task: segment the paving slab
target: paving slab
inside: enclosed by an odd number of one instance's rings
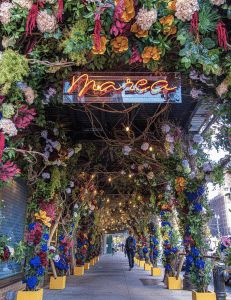
[[[136,265],[132,271],[129,271],[128,262],[122,253],[116,253],[114,256],[110,255],[102,255],[100,261],[95,266],[90,268],[90,270],[86,271],[83,277],[69,276],[67,279],[66,289],[59,291],[52,291],[47,288],[44,291],[44,300],[145,300],[192,300],[191,291],[173,291],[166,289],[166,288],[162,281],[162,277],[151,278],[150,271],[145,271],[137,266]]]

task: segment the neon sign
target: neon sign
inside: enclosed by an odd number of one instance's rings
[[[178,73],[162,73],[161,75],[157,75],[148,73],[105,73],[102,76],[102,73],[78,73],[72,76],[71,81],[64,81],[64,103],[101,103],[105,102],[112,103],[162,103],[166,102],[177,103],[181,103],[180,78]]]

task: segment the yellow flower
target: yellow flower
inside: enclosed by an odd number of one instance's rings
[[[39,213],[35,213],[35,215],[34,215],[36,219],[36,220],[40,220],[45,226],[50,227],[51,227],[50,221],[51,223],[51,218],[46,215],[46,211],[40,210],[39,209]]]
[[[170,10],[176,11],[176,0],[172,0],[174,1],[170,1],[168,4],[167,8]]]
[[[130,21],[133,17],[134,19],[135,14],[134,5],[134,1],[132,0],[125,0],[123,4],[123,12],[121,17],[121,21],[126,22],[126,23]],[[115,0],[115,3],[118,4],[120,0]]]
[[[127,51],[128,49],[128,41],[127,37],[123,36],[119,36],[115,38],[111,41],[112,50],[117,53],[121,53]]]
[[[168,35],[172,35],[176,34],[177,30],[177,27],[176,26],[173,26],[169,27],[165,27],[163,31],[164,34]]]
[[[143,60],[144,63],[148,63],[151,59],[156,61],[160,60],[160,56],[161,52],[157,47],[145,47],[141,56]]]
[[[174,17],[173,15],[169,15],[161,18],[159,19],[161,20],[159,20],[161,24],[165,26],[165,25],[170,27],[170,25],[171,27],[174,21]]]
[[[93,44],[92,53],[95,54],[99,54],[101,55],[105,53],[106,49],[106,45],[107,41],[106,36],[101,36],[100,39],[100,49],[97,50],[96,46],[97,45]],[[93,37],[94,39],[94,34]]]
[[[131,27],[131,32],[135,33],[136,37],[140,38],[143,37],[147,37],[148,35],[148,30],[142,30],[140,26],[136,23],[134,23]]]

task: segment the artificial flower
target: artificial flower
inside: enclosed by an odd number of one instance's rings
[[[226,2],[226,0],[210,0],[210,1],[213,5],[220,6]]]
[[[156,61],[160,60],[161,51],[157,48],[159,47],[145,47],[143,51],[141,56],[142,58],[144,63],[148,63],[152,60]]]
[[[124,36],[118,36],[111,41],[112,50],[116,53],[122,53],[128,50],[128,38]]]
[[[169,125],[165,124],[163,125],[162,125],[161,129],[163,133],[168,133],[170,130],[171,129]]]
[[[0,121],[0,128],[3,132],[5,134],[11,137],[17,135],[17,129],[14,123],[9,119],[2,118]]]
[[[129,146],[124,146],[122,150],[123,154],[125,155],[129,155],[129,154],[132,150],[133,149]]]
[[[12,15],[11,11],[15,6],[15,5],[7,1],[5,1],[0,4],[0,21],[2,24],[6,24],[10,23],[10,20]]]
[[[56,17],[52,14],[50,14],[45,10],[41,10],[43,11],[39,11],[39,12],[36,19],[37,25],[38,30],[42,33],[54,33],[57,28],[57,21]]]
[[[128,22],[130,22],[132,18],[134,18],[135,15],[134,2],[133,0],[124,0],[122,5],[121,6],[122,11],[120,15],[120,20],[127,23]],[[120,0],[115,0],[116,5],[119,4]]]
[[[145,30],[141,29],[141,27],[136,23],[134,23],[131,27],[130,31],[136,34],[134,35],[139,38],[146,37],[148,36],[148,30]]]
[[[186,179],[182,177],[177,177],[175,180],[175,188],[178,193],[183,192],[185,190],[186,184]]]
[[[8,161],[3,164],[0,164],[0,180],[3,180],[1,181],[6,182],[13,179],[16,175],[20,174],[20,169],[18,169],[17,165],[10,161]]]
[[[141,150],[146,151],[149,149],[149,143],[145,142],[141,145]]]
[[[26,279],[26,283],[27,285],[30,290],[34,290],[38,283],[38,278],[35,276],[30,276],[32,277],[29,277]]]
[[[30,109],[29,110],[27,105],[22,105],[18,110],[17,115],[15,115],[14,120],[16,127],[20,129],[24,129],[28,127],[34,119],[36,114],[35,110],[34,108]]]
[[[105,53],[106,49],[106,45],[107,41],[106,36],[101,36],[100,39],[100,46],[98,50],[95,44],[96,43],[93,43],[92,53],[95,54],[99,54],[101,55]],[[94,41],[94,37],[93,40]]]
[[[13,104],[9,103],[3,103],[1,108],[2,112],[3,119],[4,118],[9,119],[14,115],[15,111]]]
[[[39,209],[39,213],[35,213],[35,215],[34,215],[36,219],[41,221],[45,226],[50,227],[51,225],[50,223],[51,219],[52,218],[48,217],[46,211],[40,210]]]
[[[186,21],[190,21],[191,20],[194,13],[194,12],[199,11],[199,5],[197,0],[176,0],[176,9],[175,16],[179,19],[184,22]]]
[[[41,261],[39,256],[36,256],[32,258],[32,260],[31,258],[29,262],[30,266],[36,269],[37,268],[40,266],[41,266]]]
[[[142,61],[141,55],[140,54],[137,48],[135,47],[133,47],[132,50],[132,55],[130,59],[129,60],[129,64],[137,63],[141,63]]]
[[[140,27],[141,29],[145,31],[150,29],[155,22],[156,22],[157,18],[157,12],[154,8],[150,10],[144,9],[146,8],[140,8],[138,12],[136,18],[136,22]]]
[[[174,21],[174,16],[172,15],[167,15],[169,16],[165,16],[159,19],[161,20],[159,20],[160,24],[161,24],[165,26],[171,27]]]
[[[176,9],[176,0],[172,0],[174,1],[169,1],[168,4],[167,8],[170,10],[171,10],[175,11]]]

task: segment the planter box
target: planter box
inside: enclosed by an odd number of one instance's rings
[[[161,276],[162,275],[162,271],[161,268],[156,267],[152,267],[151,270],[151,276]]]
[[[181,278],[176,279],[176,277],[168,277],[167,282],[167,288],[173,290],[181,290],[183,288],[182,283],[182,282]]]
[[[90,265],[93,266],[95,265],[95,260],[93,259],[90,260]]]
[[[56,289],[59,290],[65,289],[66,285],[66,276],[59,276],[56,278],[55,279],[52,275],[50,278],[50,284],[49,288],[53,290],[53,289],[56,290]]]
[[[139,262],[139,266],[143,268],[144,268],[145,261],[141,260]]]
[[[213,292],[208,292],[204,293],[200,292],[192,291],[192,300],[216,300],[216,294]]]
[[[43,289],[41,289],[37,291],[18,291],[17,294],[16,300],[42,300],[43,298]]]
[[[84,266],[76,266],[78,267],[74,267],[74,275],[77,276],[83,276],[84,274]]]
[[[147,271],[151,271],[151,266],[152,268],[151,264],[147,263],[145,263],[144,266],[144,270]]]
[[[84,266],[84,270],[89,270],[90,268],[90,263],[85,263]]]

